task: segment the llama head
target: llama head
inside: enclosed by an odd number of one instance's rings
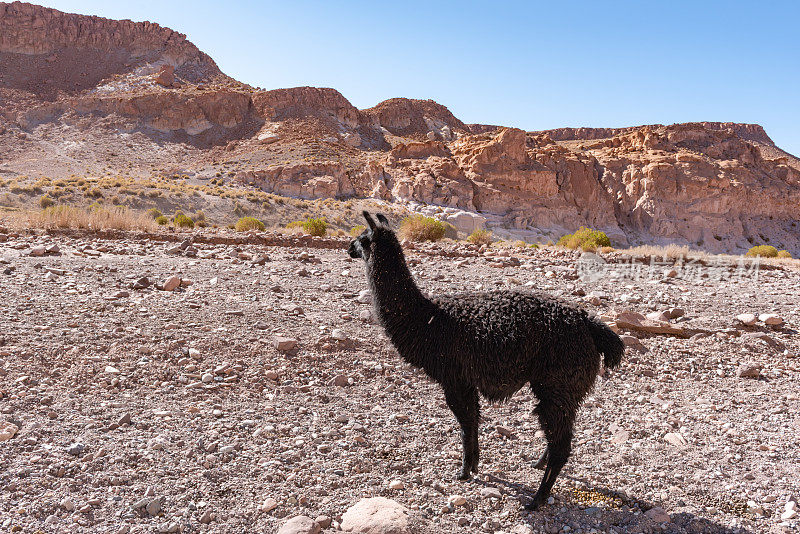
[[[375,214],[378,220],[378,224],[366,210],[362,212],[368,224],[367,228],[351,242],[348,251],[351,258],[362,258],[367,261],[369,261],[374,244],[394,237],[392,230],[390,229],[389,222],[385,216],[381,213]]]

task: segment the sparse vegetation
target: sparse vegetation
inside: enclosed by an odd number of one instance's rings
[[[45,229],[58,228],[91,229],[146,230],[154,230],[154,221],[144,213],[133,211],[126,207],[117,206],[109,208],[97,207],[82,208],[64,205],[55,205],[36,212],[19,213],[15,218],[15,225],[27,228],[41,228]]]
[[[327,235],[326,234],[328,226],[327,221],[323,218],[308,218],[303,222],[302,226],[304,231],[310,235],[319,237]]]
[[[194,221],[189,217],[179,210],[174,215],[172,220],[174,225],[179,228],[194,228]]]
[[[777,256],[779,258],[791,259],[792,258],[792,254],[786,250],[782,250],[778,251]]]
[[[261,231],[265,231],[265,226],[263,222],[256,218],[248,216],[249,217],[243,217],[238,220],[235,225],[235,230],[241,232],[254,230]]]
[[[158,225],[163,226],[167,225],[169,222],[169,218],[164,215],[160,215],[155,218],[155,221]]]
[[[44,209],[55,205],[55,200],[48,196],[48,195],[44,195],[40,197],[39,201],[39,205]]]
[[[778,250],[774,246],[768,245],[758,245],[750,248],[746,254],[747,257],[754,257],[773,258],[778,257]]]
[[[154,220],[156,220],[163,216],[162,212],[156,208],[152,208],[147,211],[147,214]]]
[[[366,228],[366,226],[362,225],[357,225],[352,227],[349,231],[350,236],[355,237],[356,237],[362,233]]]
[[[404,219],[401,223],[400,228],[398,233],[402,238],[414,241],[437,241],[441,239],[445,236],[446,229],[445,224],[437,219],[419,214],[415,214]]]
[[[580,249],[586,251],[594,251],[602,247],[607,247],[611,246],[610,240],[604,232],[585,227],[580,227],[575,233],[562,236],[559,240],[557,244],[559,246],[572,249]]]
[[[491,231],[483,229],[477,229],[470,234],[467,239],[470,243],[478,245],[489,245],[492,243],[493,239]]]

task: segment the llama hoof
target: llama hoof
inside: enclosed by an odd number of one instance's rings
[[[465,481],[471,479],[471,472],[467,471],[461,471],[455,476],[456,480],[461,481]]]
[[[539,496],[535,496],[532,502],[524,506],[525,510],[530,511],[536,511],[546,503],[547,498],[540,498]]]

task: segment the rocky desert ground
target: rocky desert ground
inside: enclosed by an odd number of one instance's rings
[[[7,532],[326,532],[357,528],[359,514],[346,512],[363,498],[384,497],[377,513],[394,514],[393,532],[671,532],[796,532],[800,467],[798,271],[785,267],[742,268],[734,264],[632,264],[608,254],[608,263],[587,273],[577,252],[549,248],[499,251],[465,244],[409,245],[405,252],[421,287],[431,293],[484,289],[544,291],[581,305],[617,324],[629,344],[622,368],[602,378],[580,414],[572,456],[548,506],[534,514],[521,511],[542,475],[531,467],[543,447],[531,394],[523,389],[506,405],[483,405],[481,474],[469,482],[454,482],[461,448],[457,425],[438,387],[402,362],[372,319],[363,265],[345,255],[346,239],[203,231],[196,233],[1,233],[0,399],[3,440],[0,445],[0,525]]]

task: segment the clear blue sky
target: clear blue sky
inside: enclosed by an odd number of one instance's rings
[[[462,121],[507,125],[532,130],[569,126],[609,127],[708,120],[760,123],[781,147],[800,157],[800,2],[758,2],[622,2],[474,2],[400,1],[227,1],[139,0],[135,2],[96,0],[54,0],[42,4],[65,11],[136,20],[150,20],[183,33],[201,49],[213,57],[224,72],[250,85],[273,88],[307,85],[335,87],[359,109],[392,97],[431,98],[445,105]]]

